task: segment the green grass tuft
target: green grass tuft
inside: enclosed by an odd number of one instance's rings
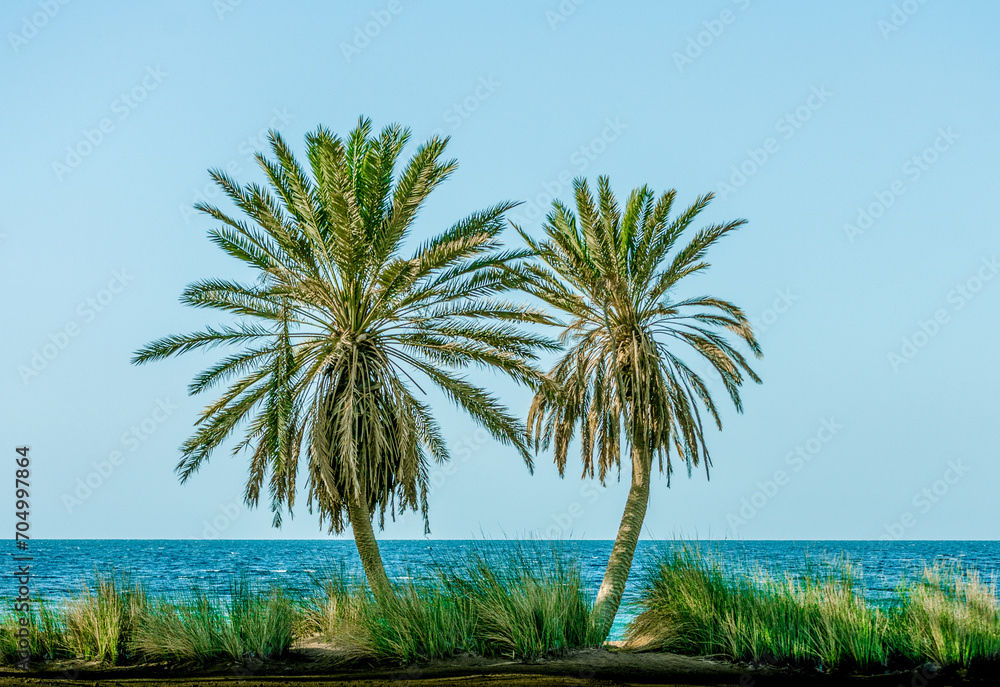
[[[307,637],[319,635],[329,642],[357,636],[360,630],[362,608],[367,601],[368,593],[363,581],[352,577],[341,568],[337,570],[329,570],[314,577],[314,582],[319,589],[319,593],[311,595],[300,601],[297,609],[296,636]]]
[[[912,666],[931,661],[950,668],[1000,660],[1000,620],[995,585],[985,585],[976,574],[957,568],[934,567],[925,570],[922,580],[900,586],[897,600],[879,607],[866,601],[856,588],[857,569],[843,560],[799,578],[778,579],[763,571],[748,575],[730,572],[695,548],[687,547],[664,558],[644,579],[638,614],[626,631],[626,647],[633,650],[656,650],[755,662],[816,667],[821,670],[863,670],[879,672],[890,666]]]
[[[200,663],[222,658],[241,660],[248,658],[267,658],[283,654],[292,645],[295,613],[291,600],[281,590],[258,591],[241,578],[232,584],[228,599],[220,600],[197,590],[184,599],[156,599],[149,604],[140,623],[133,634],[131,647],[143,657]]]
[[[995,583],[984,583],[976,572],[953,566],[939,565],[925,569],[922,579],[900,588],[901,602],[895,612],[895,631],[894,642],[900,654],[913,661],[931,660],[942,665],[967,667],[976,662],[1000,660],[1000,620]]]
[[[469,649],[472,623],[465,602],[451,594],[440,581],[419,581],[396,586],[394,598],[376,600],[369,598],[360,606],[360,634],[353,638],[353,650],[357,655],[376,660],[405,664],[417,661],[444,658]]]
[[[404,664],[416,661],[443,658],[459,653],[526,659],[582,647],[599,646],[601,641],[589,624],[590,604],[584,592],[578,568],[553,552],[521,550],[513,554],[481,551],[472,556],[467,566],[396,586],[395,597],[376,601],[362,586],[339,573],[324,580],[322,595],[305,607],[301,628],[308,633],[316,632],[360,658]]]
[[[45,602],[34,602],[28,617],[27,631],[28,649],[33,660],[61,657],[65,654],[62,637],[63,633],[59,614],[48,607]],[[19,633],[21,628],[20,619],[24,615],[7,610],[0,620],[0,664],[13,665],[21,660],[19,643],[22,637]]]
[[[125,654],[129,639],[145,610],[147,603],[146,593],[140,585],[132,584],[128,575],[111,574],[95,574],[94,586],[85,585],[80,595],[70,601],[63,614],[63,631],[62,643],[71,654],[90,660],[96,660],[114,664]]]
[[[591,605],[586,597],[578,567],[571,564],[553,550],[551,555],[531,555],[523,550],[512,554],[477,554],[463,573],[446,581],[453,594],[466,600],[472,620],[476,652],[488,656],[504,656],[512,658],[531,658],[577,648],[599,646],[603,640],[590,624]]]

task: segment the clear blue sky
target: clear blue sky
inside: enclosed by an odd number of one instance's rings
[[[733,2],[377,2],[351,3],[202,0],[136,3],[9,0],[0,9],[4,209],[1,224],[0,451],[32,445],[32,535],[51,538],[326,537],[303,506],[280,532],[269,528],[269,513],[237,509],[247,463],[222,452],[183,488],[172,472],[178,448],[207,398],[187,398],[186,382],[213,357],[193,356],[138,369],[129,364],[130,353],[150,339],[216,322],[211,312],[183,309],[177,295],[193,279],[241,274],[205,237],[212,221],[189,212],[207,186],[209,167],[228,167],[239,180],[259,179],[249,157],[274,125],[300,151],[303,135],[320,123],[345,133],[361,114],[412,127],[415,139],[447,133],[460,170],[431,199],[413,240],[438,232],[458,217],[507,197],[529,202],[514,215],[530,230],[552,194],[567,199],[569,176],[608,174],[621,195],[643,182],[660,191],[674,186],[685,203],[712,189],[718,194],[704,221],[747,218],[750,224],[714,251],[712,269],[690,288],[736,301],[757,321],[766,358],[757,366],[765,384],[745,390],[745,415],[726,410],[724,432],[710,434],[714,473],[654,484],[646,536],[769,538],[997,538],[1000,299],[997,172],[1000,57],[995,35],[1000,9],[995,3],[881,0],[867,3]],[[612,538],[618,524],[628,481],[597,491],[572,468],[562,481],[545,455],[532,478],[513,452],[484,439],[464,416],[437,397],[433,401],[456,458],[453,469],[433,472],[432,537],[525,536]],[[422,537],[420,518],[411,515],[385,529],[386,538]],[[501,383],[510,407],[524,413],[530,395]]]

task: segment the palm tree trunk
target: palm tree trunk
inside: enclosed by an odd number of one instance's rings
[[[632,481],[620,526],[609,559],[604,577],[591,614],[591,623],[604,639],[609,634],[622,599],[649,500],[650,467],[651,463],[640,456],[637,449],[633,446],[632,455]]]
[[[385,571],[377,541],[375,537],[371,521],[371,515],[365,506],[350,498],[348,505],[348,517],[351,524],[357,548],[369,586],[377,599],[394,594],[390,581]]]

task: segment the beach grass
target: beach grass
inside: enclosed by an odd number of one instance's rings
[[[654,650],[756,663],[808,667],[824,671],[856,670],[874,672],[932,662],[947,667],[967,667],[1000,659],[1000,619],[995,586],[983,583],[977,574],[957,567],[928,567],[919,580],[903,582],[893,599],[879,605],[866,600],[858,590],[857,567],[842,559],[810,570],[803,575],[778,577],[760,568],[753,572],[734,572],[695,547],[686,546],[665,556],[643,579],[637,615],[627,628],[625,648],[632,650]]]
[[[236,660],[273,657],[286,652],[293,642],[297,612],[290,598],[279,589],[256,589],[243,578],[234,579],[227,594],[193,591],[170,597],[148,595],[141,585],[132,583],[129,575],[112,572],[95,574],[94,579],[83,584],[75,596],[56,605],[35,600],[27,617],[26,636],[32,660],[74,658],[114,665],[134,660],[155,659],[201,663],[223,658]],[[19,645],[22,614],[9,605],[0,618],[0,663],[13,666],[20,661]]]
[[[464,654],[522,661],[603,644],[589,621],[593,601],[582,583],[579,565],[556,550],[530,544],[515,550],[485,547],[472,551],[457,568],[422,570],[395,584],[395,595],[375,599],[362,580],[341,569],[316,575],[314,590],[293,592],[250,584],[245,577],[234,578],[227,588],[153,595],[122,573],[95,574],[71,599],[33,602],[26,619],[10,603],[0,613],[0,662],[9,666],[19,662],[19,641],[27,641],[33,660],[76,658],[112,665],[145,660],[194,663],[274,658],[284,655],[297,640],[322,642],[340,651],[342,659],[403,665]],[[855,671],[871,674],[933,663],[956,669],[1000,664],[1000,610],[995,582],[955,565],[935,564],[900,584],[890,598],[874,603],[862,595],[858,567],[843,559],[811,565],[802,575],[777,575],[745,561],[738,568],[693,545],[684,545],[663,556],[641,580],[637,614],[627,627],[624,651],[657,651],[832,672]]]
[[[30,625],[32,654],[37,657],[73,657],[113,664],[136,660],[161,660],[201,664],[217,660],[265,659],[283,655],[297,639],[320,638],[341,650],[344,659],[406,664],[464,654],[525,659],[601,644],[589,623],[590,606],[577,566],[555,552],[523,547],[513,553],[479,549],[459,568],[424,571],[394,585],[395,595],[375,599],[363,582],[340,569],[317,576],[315,593],[292,596],[279,589],[257,589],[241,577],[232,582],[227,593],[193,590],[170,595],[150,595],[122,574],[97,575],[77,595],[52,610],[40,605]],[[0,655],[7,665],[17,661],[17,618],[11,613],[0,624]]]
[[[445,581],[454,596],[466,599],[470,609],[477,654],[515,658],[533,658],[571,649],[599,646],[603,639],[590,623],[591,604],[585,591],[578,567],[554,551],[547,554],[523,549],[510,554],[486,551],[473,556],[467,568],[460,574]]]
[[[985,582],[976,571],[967,570],[954,565],[940,564],[925,569],[921,579],[900,588],[901,601],[895,613],[893,642],[900,654],[912,661],[929,660],[940,664],[967,667],[977,662],[1000,662],[1000,612],[995,581]]]
[[[639,613],[626,630],[626,648],[638,650],[659,650],[694,655],[713,655],[739,661],[814,665],[821,668],[846,666],[869,668],[886,664],[888,656],[884,639],[888,620],[882,612],[866,603],[857,591],[853,569],[846,562],[803,578],[777,578],[762,570],[737,575],[724,570],[722,566],[694,548],[685,547],[663,559],[643,581]]]
[[[339,569],[328,569],[312,576],[317,591],[298,600],[295,630],[295,634],[302,637],[319,636],[332,641],[337,640],[350,642],[360,631],[363,606],[370,600],[364,581],[349,573],[342,565]]]
[[[360,632],[351,637],[345,637],[345,644],[351,654],[373,660],[404,664],[425,660],[445,658],[470,649],[471,621],[466,602],[448,593],[445,586],[436,580],[412,581],[395,586],[395,596],[381,599],[367,598],[360,608]]]
[[[20,661],[19,643],[22,638],[27,639],[30,656],[42,658],[55,658],[64,653],[63,646],[61,616],[43,601],[35,604],[26,617],[27,622],[22,635],[20,619],[25,616],[12,613],[8,605],[8,609],[0,619],[0,662],[4,665],[14,665]]]
[[[82,591],[67,604],[62,614],[62,645],[66,652],[90,660],[95,660],[113,664],[118,662],[120,656],[127,654],[129,638],[146,611],[147,605],[147,595],[142,586],[132,582],[129,575],[112,572],[104,574],[96,572],[93,583],[84,585]]]
[[[229,595],[223,598],[197,590],[181,598],[158,598],[148,605],[142,618],[131,635],[130,646],[136,654],[145,657],[187,662],[203,663],[222,658],[237,660],[249,658],[269,658],[283,654],[292,645],[296,614],[291,599],[280,589],[258,590],[248,583],[245,578],[239,578],[231,584]]]
[[[357,582],[336,574],[322,582],[323,597],[307,606],[305,627],[313,629],[357,658],[404,664],[419,660],[439,659],[462,653],[484,656],[524,659],[553,654],[572,649],[600,645],[601,641],[589,624],[590,603],[586,597],[578,568],[555,553],[523,548],[515,552],[477,551],[462,568],[433,571],[430,575],[395,585],[395,596],[376,600]]]

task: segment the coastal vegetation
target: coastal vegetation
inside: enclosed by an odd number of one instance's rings
[[[161,661],[205,665],[213,662],[258,661],[285,656],[294,646],[325,646],[344,664],[407,665],[464,654],[517,660],[557,656],[576,649],[602,646],[603,632],[590,621],[596,589],[585,589],[577,564],[556,550],[522,549],[512,554],[485,547],[456,569],[429,570],[394,583],[394,595],[375,596],[364,581],[340,570],[319,575],[311,592],[258,587],[239,577],[224,591],[191,590],[154,596],[122,574],[99,574],[72,598],[34,604],[28,635],[34,660],[76,658],[116,665]],[[665,553],[645,576],[623,643],[612,650],[627,652],[667,652],[816,672],[884,673],[933,663],[945,668],[964,669],[995,665],[1000,659],[1000,614],[996,586],[973,571],[948,564],[932,564],[914,579],[906,579],[887,598],[867,599],[858,582],[861,568],[844,560],[818,563],[799,575],[782,575],[752,561],[724,561],[692,544]],[[9,666],[17,662],[17,616],[6,610],[0,621],[0,660]]]
[[[310,507],[334,533],[352,529],[365,581],[340,572],[323,575],[312,592],[259,588],[238,577],[226,592],[195,590],[172,596],[152,595],[126,577],[101,574],[72,599],[35,604],[27,628],[31,655],[117,663],[140,661],[189,662],[261,660],[285,655],[298,640],[336,647],[338,660],[404,665],[459,655],[531,659],[604,644],[621,605],[651,492],[654,465],[669,481],[677,461],[690,473],[711,464],[702,418],[723,427],[705,370],[718,379],[738,412],[745,381],[761,382],[736,344],[762,355],[748,319],[738,306],[715,296],[678,296],[689,277],[708,270],[708,249],[744,224],[742,219],[688,231],[713,198],[709,193],[674,215],[675,192],[636,188],[621,205],[606,177],[598,177],[595,196],[584,178],[574,181],[574,207],[555,201],[538,234],[517,227],[525,248],[506,248],[500,239],[512,201],[473,213],[413,249],[407,246],[414,220],[429,194],[453,173],[456,162],[442,158],[448,140],[431,138],[398,170],[410,133],[394,124],[376,135],[364,118],[344,140],[321,127],[306,137],[308,167],[302,167],[278,133],[270,133],[271,157],[256,156],[269,185],[239,184],[220,171],[211,175],[243,217],[206,204],[196,206],[222,225],[209,232],[214,243],[249,268],[253,281],[206,279],[188,286],[181,302],[231,316],[232,323],[156,340],[134,354],[137,364],[222,345],[236,348],[190,382],[191,394],[229,385],[203,412],[182,448],[177,472],[184,482],[224,443],[251,457],[244,499],[253,506],[268,491],[275,527],[294,506],[302,459]],[[878,671],[926,662],[963,667],[1000,658],[1000,623],[995,586],[961,569],[932,567],[878,604],[864,596],[848,563],[792,577],[734,570],[687,546],[665,557],[647,574],[621,651],[666,652],[817,670]],[[577,562],[524,550],[502,556],[485,550],[454,569],[430,570],[394,582],[386,573],[373,529],[405,509],[419,511],[428,527],[428,466],[450,459],[445,440],[423,393],[433,386],[532,467],[533,454],[552,449],[560,476],[578,445],[585,479],[630,471],[631,487],[602,581],[593,595],[584,587]],[[535,392],[526,424],[462,372],[473,367],[496,371]],[[0,656],[11,663],[23,633],[9,614],[0,626]],[[547,374],[538,367],[543,354],[555,359]],[[518,293],[541,306],[510,299]]]
[[[460,652],[492,657],[533,658],[575,648],[600,646],[602,640],[589,625],[590,608],[577,567],[553,551],[550,556],[524,551],[502,555],[488,549],[475,554],[462,569],[429,571],[427,575],[394,585],[393,595],[375,595],[365,583],[340,570],[317,577],[311,593],[293,593],[280,588],[258,588],[238,576],[224,593],[195,590],[153,597],[123,574],[100,574],[71,599],[35,605],[28,630],[31,654],[37,659],[74,657],[114,665],[130,662],[163,660],[201,664],[222,660],[266,659],[284,655],[297,639],[312,639],[339,649],[339,660],[384,662],[403,664],[452,656]],[[8,611],[0,618],[0,660],[9,665],[18,661],[18,616]]]
[[[749,320],[735,304],[714,297],[676,298],[677,287],[708,268],[706,251],[745,222],[738,220],[686,232],[713,198],[709,193],[673,217],[675,190],[657,196],[646,186],[634,190],[621,208],[606,177],[598,178],[596,199],[583,178],[574,182],[575,210],[555,200],[538,237],[518,227],[526,248],[506,248],[500,240],[507,212],[518,204],[505,201],[470,215],[413,249],[405,245],[426,197],[456,170],[456,161],[442,158],[448,139],[430,138],[400,170],[397,164],[411,133],[395,124],[375,135],[364,117],[344,140],[322,127],[306,136],[307,166],[302,166],[276,131],[269,134],[272,157],[255,155],[268,185],[239,184],[220,170],[209,173],[240,214],[202,203],[195,208],[222,224],[208,233],[216,245],[250,269],[253,282],[209,278],[189,285],[180,299],[188,306],[211,309],[235,318],[235,323],[155,340],[135,353],[133,363],[141,364],[197,350],[229,345],[236,350],[197,376],[188,387],[191,394],[205,393],[225,382],[230,385],[198,418],[194,434],[182,445],[177,471],[182,482],[191,477],[216,449],[243,433],[231,451],[251,455],[244,500],[253,507],[267,488],[275,527],[295,503],[300,457],[306,464],[309,506],[334,533],[351,528],[371,592],[381,599],[397,593],[385,572],[373,526],[406,509],[420,510],[428,533],[428,464],[449,460],[448,449],[421,384],[436,388],[503,444],[513,447],[532,470],[532,453],[553,448],[560,476],[564,473],[570,446],[578,429],[584,475],[604,481],[610,471],[622,472],[621,451],[627,451],[632,486],[589,623],[598,635],[608,636],[621,602],[648,502],[654,462],[670,481],[675,457],[688,468],[710,465],[700,408],[721,428],[721,420],[706,380],[690,364],[692,356],[707,361],[739,412],[744,380],[761,381],[727,337],[732,335],[760,357]],[[498,372],[536,391],[526,426],[497,397],[460,373],[471,366]],[[530,296],[568,321],[560,322],[548,310],[507,299],[510,292]],[[538,368],[540,354],[562,355],[547,375]],[[538,332],[539,324],[560,327],[558,342]]]
[[[764,568],[737,573],[695,548],[686,547],[667,556],[651,569],[643,581],[636,615],[626,632],[626,647],[632,650],[652,650],[720,657],[735,661],[806,666],[827,670],[881,671],[890,666],[919,665],[926,662],[959,667],[1000,660],[1000,610],[995,583],[984,581],[977,572],[942,562],[925,567],[919,578],[904,580],[890,597],[876,603],[862,595],[858,579],[862,569],[844,560],[816,566],[803,576],[776,575]]]

